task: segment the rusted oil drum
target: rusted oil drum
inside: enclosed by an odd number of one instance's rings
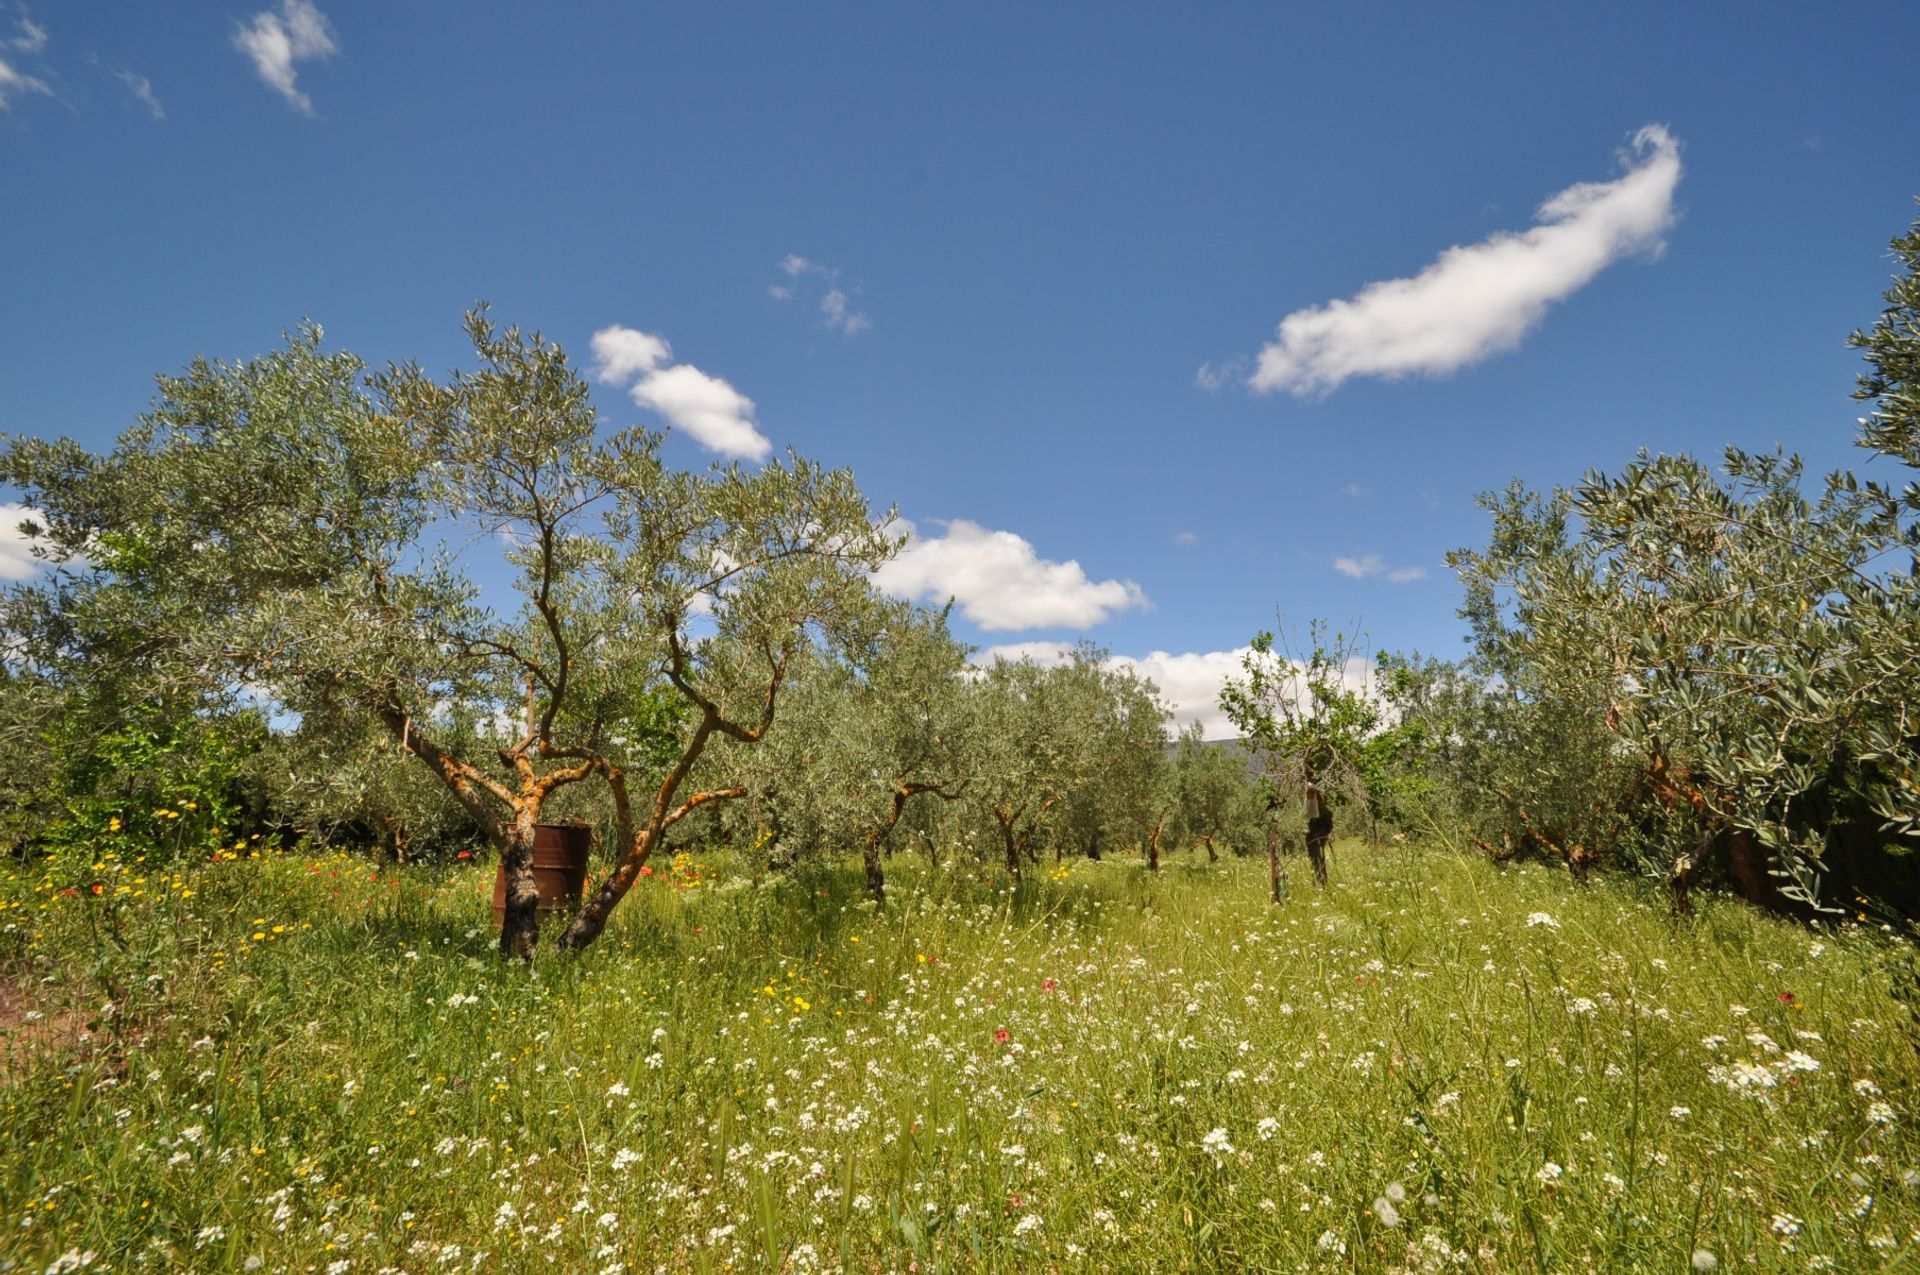
[[[570,911],[578,904],[584,890],[593,838],[591,827],[585,824],[536,824],[534,831],[532,866],[539,899],[538,912],[542,918],[557,912]],[[506,903],[506,880],[504,862],[496,870],[492,907],[496,925],[504,922]]]

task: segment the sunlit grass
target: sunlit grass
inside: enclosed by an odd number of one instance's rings
[[[970,866],[950,873],[894,859],[885,911],[863,901],[857,863],[756,878],[737,857],[711,855],[642,883],[603,941],[580,958],[545,955],[528,971],[492,956],[485,869],[377,869],[358,859],[245,858],[147,878],[140,894],[42,889],[38,869],[0,871],[10,1081],[0,1097],[0,1255],[33,1270],[92,1253],[96,1268],[329,1271],[575,1270],[1681,1270],[1713,1260],[1723,1269],[1899,1269],[1920,1255],[1920,1161],[1910,1119],[1920,1061],[1888,975],[1905,948],[1872,931],[1811,932],[1721,900],[1678,922],[1655,896],[1410,848],[1342,845],[1326,893],[1297,871],[1287,903],[1267,905],[1264,863],[1175,861],[1154,877],[1136,861],[1074,862],[1011,890]]]

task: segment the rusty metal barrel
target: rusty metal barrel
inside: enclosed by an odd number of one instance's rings
[[[538,913],[543,918],[554,913],[571,911],[578,903],[584,891],[593,836],[591,827],[585,824],[543,824],[535,824],[532,860],[532,868],[539,899]],[[504,922],[506,903],[506,876],[503,862],[497,867],[492,903],[496,926]]]

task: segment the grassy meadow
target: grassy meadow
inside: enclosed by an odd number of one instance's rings
[[[1135,860],[1074,861],[1017,884],[895,857],[884,910],[865,900],[855,861],[767,876],[736,855],[684,857],[645,880],[587,954],[506,966],[492,954],[488,866],[378,868],[363,859],[261,855],[165,872],[108,862],[71,881],[32,865],[0,868],[0,1270],[365,1271],[1471,1271],[1902,1270],[1920,1265],[1920,1147],[1914,1138],[1916,1035],[1896,989],[1908,949],[1866,924],[1813,932],[1717,899],[1683,922],[1656,895],[1414,847],[1342,842],[1326,892],[1296,862],[1286,903],[1267,903],[1264,863],[1174,857],[1156,877]]]

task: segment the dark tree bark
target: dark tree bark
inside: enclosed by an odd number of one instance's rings
[[[1325,813],[1309,822],[1307,836],[1307,849],[1317,883],[1322,886],[1328,885],[1327,849],[1333,834],[1333,819],[1330,813]]]
[[[1267,849],[1269,866],[1271,902],[1277,905],[1281,902],[1281,891],[1280,886],[1281,878],[1279,849],[1280,843],[1280,833],[1277,827],[1269,827]]]
[[[946,800],[955,800],[964,784],[957,785],[913,782],[900,784],[893,791],[888,815],[884,822],[868,832],[863,849],[863,858],[868,888],[877,902],[884,903],[885,882],[881,859],[881,848],[901,819],[908,799],[923,793],[932,793]]]

